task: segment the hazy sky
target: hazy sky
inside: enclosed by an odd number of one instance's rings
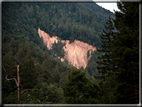
[[[102,7],[108,10],[109,10],[114,13],[113,9],[114,10],[120,11],[119,10],[117,7],[117,3],[95,3]]]

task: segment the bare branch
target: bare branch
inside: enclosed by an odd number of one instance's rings
[[[37,89],[26,89],[22,91],[21,94],[21,95],[25,92],[31,90],[39,90]]]
[[[8,76],[6,71],[3,65],[4,72],[5,70],[6,75],[5,79],[9,81],[11,80],[15,80],[16,84],[17,86],[18,84],[18,83],[16,79],[14,78],[7,79],[9,78],[7,78]]]

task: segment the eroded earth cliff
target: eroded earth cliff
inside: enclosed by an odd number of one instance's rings
[[[74,42],[70,43],[69,40],[61,40],[62,43],[66,43],[66,44],[63,48],[65,52],[65,54],[64,58],[57,57],[61,59],[61,61],[64,61],[64,59],[67,59],[69,63],[70,64],[78,68],[84,67],[83,68],[85,69],[91,56],[91,52],[97,49],[95,48],[97,47],[94,47],[86,43],[82,42],[78,40],[74,40]],[[55,41],[57,43],[59,40],[57,36],[53,36],[51,37],[46,33],[39,28],[38,31],[38,33],[41,39],[42,36],[44,44],[46,45],[48,49],[52,49],[52,47]],[[89,57],[87,57],[87,53],[89,50]]]

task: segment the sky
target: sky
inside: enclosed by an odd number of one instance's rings
[[[102,7],[108,10],[109,10],[114,13],[113,9],[114,10],[119,11],[119,9],[117,7],[117,3],[95,3]]]

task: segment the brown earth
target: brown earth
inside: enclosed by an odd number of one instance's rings
[[[69,40],[61,40],[62,43],[66,43],[66,44],[63,48],[65,52],[65,54],[64,58],[57,57],[60,59],[62,60],[60,61],[64,61],[64,59],[67,59],[69,63],[70,64],[78,68],[78,69],[82,67],[85,69],[88,63],[88,61],[91,57],[91,51],[97,50],[96,49],[96,47],[93,47],[93,46],[86,43],[82,42],[78,40],[74,40],[74,42],[70,43],[69,44]],[[44,44],[46,45],[49,50],[53,48],[52,47],[55,41],[56,43],[60,40],[59,39],[57,36],[53,36],[51,37],[46,33],[39,28],[38,31],[38,33],[41,39],[42,36]],[[89,50],[89,56],[87,59],[87,53]]]

